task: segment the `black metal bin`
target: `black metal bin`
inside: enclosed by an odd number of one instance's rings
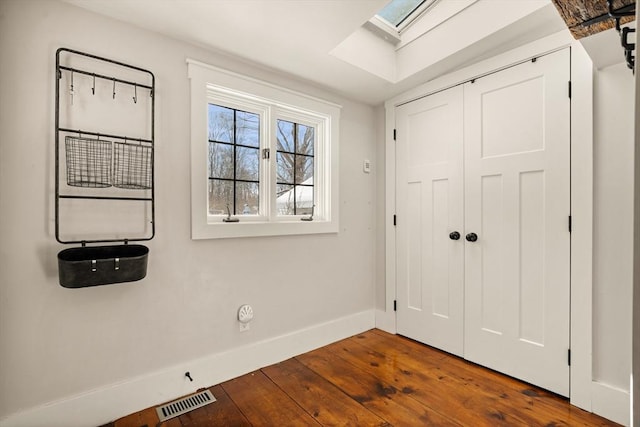
[[[126,282],[136,281],[146,277],[148,254],[149,250],[146,246],[134,244],[126,244],[122,245],[86,247],[79,247],[62,250],[58,255],[59,279],[61,286],[68,288],[77,288]]]

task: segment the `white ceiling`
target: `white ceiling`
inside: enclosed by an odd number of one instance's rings
[[[520,34],[512,28],[503,38],[492,36],[492,44],[480,43],[474,50],[461,52],[458,59],[449,57],[446,63],[434,64],[431,70],[426,68],[414,76],[395,83],[384,79],[333,56],[331,52],[384,6],[387,0],[64,0],[71,4],[181,40],[232,54],[263,66],[294,75],[354,99],[371,104],[378,104],[418,83],[425,81],[490,52],[495,53],[514,47],[514,39],[520,44],[562,29],[564,25],[548,0],[517,0],[548,4],[542,23],[539,12],[532,29],[531,24],[521,26],[527,35]],[[493,2],[514,0],[479,0]],[[454,31],[473,31],[467,28]],[[481,25],[492,25],[485,21]]]

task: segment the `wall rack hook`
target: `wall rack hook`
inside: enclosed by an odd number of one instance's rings
[[[622,30],[621,39],[621,43],[622,47],[626,50],[631,50],[631,51],[635,50],[636,44],[634,43],[629,43],[628,41],[628,37],[630,33],[635,33],[636,31],[635,29],[628,27],[623,27]]]
[[[70,95],[71,105],[73,105],[74,97],[74,75],[72,70],[70,73]]]
[[[635,29],[628,27],[621,27],[621,19],[627,17],[635,16],[635,5],[629,5],[617,10],[614,10],[613,5],[613,0],[608,0],[606,1],[608,8],[608,17],[615,19],[615,28],[618,32],[620,36],[622,46],[624,50],[624,57],[627,65],[635,74],[635,57],[633,53],[637,44],[634,43],[628,43],[628,37],[629,33],[635,33]]]

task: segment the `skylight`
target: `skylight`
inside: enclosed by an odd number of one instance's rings
[[[377,16],[383,19],[393,26],[397,28],[415,11],[427,0],[391,0],[383,9],[378,12]]]

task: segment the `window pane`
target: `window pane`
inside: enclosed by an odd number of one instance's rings
[[[208,171],[210,179],[209,186],[209,205],[208,209],[210,214],[226,214],[228,204],[232,215],[259,214],[260,123],[260,115],[212,104],[208,104],[208,128],[210,141],[209,146]]]
[[[378,12],[378,16],[383,18],[392,25],[397,26],[401,24],[406,18],[422,4],[426,0],[392,0],[380,11]]]
[[[208,139],[212,141],[233,143],[234,125],[234,118],[233,116],[234,110],[213,104],[208,104]]]
[[[210,179],[209,184],[208,211],[211,215],[227,215],[227,205],[229,205],[230,209],[233,209],[233,181],[225,181]]]
[[[209,145],[209,177],[214,178],[220,178],[233,179],[234,164],[233,157],[233,147],[232,145],[210,142]]]
[[[305,186],[299,185],[295,187],[291,185],[279,184],[277,187],[277,193],[276,206],[278,215],[311,215],[314,203],[314,197],[313,186]]]
[[[295,184],[313,184],[314,158],[312,157],[296,155],[295,158]]]
[[[277,171],[277,183],[294,183],[294,169],[295,155],[286,153],[277,152],[277,163],[276,167]]]
[[[295,152],[294,135],[294,123],[281,120],[277,120],[277,151]]]
[[[242,147],[236,147],[236,179],[241,180],[259,181],[259,151],[258,149]]]
[[[276,202],[278,215],[307,215],[311,214],[314,202],[313,195],[314,159],[315,128],[301,124],[278,120],[278,150],[276,158],[278,193]]]
[[[313,186],[295,186],[296,200],[296,215],[310,215],[312,212],[312,208],[314,203],[313,190]]]
[[[295,197],[293,188],[293,185],[289,185],[279,184],[277,187],[277,192],[276,207],[278,215],[294,215],[294,207]]]
[[[257,114],[240,111],[236,111],[236,144],[245,145],[256,147],[260,147],[259,130],[259,115]]]
[[[297,137],[296,146],[296,153],[300,154],[313,155],[314,153],[314,135],[315,129],[312,127],[302,125],[298,125]]]
[[[236,182],[236,215],[257,215],[259,211],[259,185],[255,183]]]

